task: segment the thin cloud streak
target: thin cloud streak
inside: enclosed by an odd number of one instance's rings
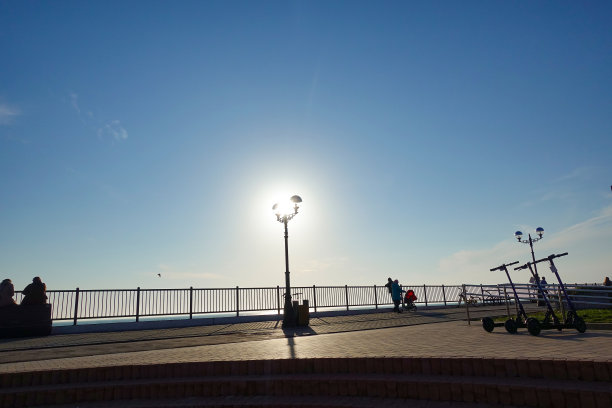
[[[532,207],[539,204],[546,202],[557,200],[563,201],[575,197],[575,194],[573,192],[565,191],[551,191],[543,194],[536,199],[523,202],[518,205],[523,208],[528,207]]]
[[[3,103],[4,104],[0,104],[0,125],[8,125],[13,122],[14,118],[21,115],[21,111],[16,108]]]
[[[504,282],[507,278],[502,275],[491,275],[490,269],[502,264],[517,261],[523,262],[530,259],[529,254],[529,249],[509,239],[498,243],[492,247],[476,250],[462,250],[440,260],[437,273],[441,276],[443,280],[454,276],[456,281],[475,282]],[[538,243],[538,251],[543,255],[548,255],[554,252],[564,252],[584,244],[589,241],[603,242],[612,240],[612,205],[604,208],[595,216],[557,232]]]
[[[591,166],[582,166],[575,169],[569,173],[562,176],[553,181],[559,182],[577,179],[590,179],[594,172],[595,172],[595,168]]]
[[[94,128],[98,137],[102,140],[122,141],[128,138],[128,131],[122,126],[120,121],[116,119],[105,123],[102,121],[97,119],[92,112],[88,110],[83,113],[79,101],[79,95],[74,92],[69,92],[69,98],[70,104],[84,125]]]
[[[112,138],[114,140],[119,141],[124,140],[128,138],[128,133],[124,127],[121,124],[119,120],[113,120],[102,127],[98,129],[97,133],[100,138],[104,139],[108,137]]]
[[[69,96],[70,96],[70,101],[72,106],[79,115],[81,114],[81,111],[78,104],[78,96],[76,93],[72,92]]]

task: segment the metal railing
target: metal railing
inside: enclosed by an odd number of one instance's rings
[[[75,326],[80,320],[134,318],[137,322],[141,318],[152,318],[166,316],[183,316],[188,317],[218,314],[232,314],[264,312],[282,314],[284,287],[242,288],[230,288],[137,289],[57,290],[47,290],[48,302],[52,304],[52,319],[56,321],[72,321]],[[314,312],[333,309],[377,308],[394,304],[387,288],[383,286],[314,286],[292,287],[293,300],[309,299],[309,307]],[[509,285],[404,285],[404,289],[412,289],[418,298],[415,303],[427,306],[461,306],[467,300],[476,304],[512,301],[512,294]],[[601,292],[602,286],[598,286],[598,294],[586,285],[566,285],[566,289],[576,297],[576,302],[581,305],[586,303],[612,306],[612,290]],[[532,300],[536,295],[531,285],[517,285],[521,300]],[[22,297],[21,292],[16,292],[16,299],[19,304]],[[555,285],[548,285],[551,291],[559,290]]]
[[[582,309],[587,308],[591,308],[612,307],[612,287],[608,287],[595,284],[564,284],[569,298],[575,307]],[[463,302],[467,299],[469,305],[487,305],[511,303],[515,303],[515,298],[510,284],[501,284],[499,285],[464,285],[464,294],[460,295]],[[548,284],[545,289],[548,298],[552,306],[558,309],[567,308],[568,301],[563,294],[561,287],[557,284]],[[538,290],[536,286],[532,284],[515,284],[515,288],[520,302],[528,303],[535,302],[542,300],[538,295]]]

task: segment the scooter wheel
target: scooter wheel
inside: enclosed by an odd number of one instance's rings
[[[574,323],[574,326],[578,332],[583,333],[586,331],[587,327],[586,328],[586,324],[584,321],[581,317],[576,316],[573,323]]]
[[[482,325],[485,331],[486,330],[488,332],[492,332],[495,326],[493,319],[489,317],[486,317],[482,319]]]
[[[512,319],[508,319],[504,324],[504,326],[508,333],[515,334],[517,331],[517,326],[516,322]]]
[[[537,319],[533,318],[531,318],[527,320],[527,326],[528,332],[532,335],[536,336],[540,334],[541,329],[540,324]]]

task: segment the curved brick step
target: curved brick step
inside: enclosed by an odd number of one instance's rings
[[[431,401],[408,399],[391,399],[360,397],[314,397],[310,396],[296,397],[276,397],[266,396],[244,397],[230,396],[228,397],[204,398],[193,397],[169,400],[121,400],[112,402],[56,405],[52,408],[182,408],[261,408],[265,407],[274,408],[347,408],[351,407],[360,408],[378,408],[391,405],[406,404],[401,406],[407,406],[411,408],[491,408],[490,404],[467,403],[461,402]],[[500,408],[519,408],[514,406],[504,405]]]
[[[490,408],[490,404],[421,400],[392,398],[346,397],[314,397],[310,396],[292,397],[252,396],[246,397],[231,396],[227,397],[220,397],[200,398],[196,397],[168,400],[122,400],[110,402],[78,404],[57,405],[53,408],[170,408],[259,408],[267,407],[278,408],[378,408],[386,406],[404,406],[412,408]],[[507,405],[502,408],[517,408]]]
[[[79,369],[5,374],[0,377],[0,407],[48,406],[77,403],[81,407],[100,402],[116,404],[130,400],[155,401],[172,401],[186,397],[211,398],[245,397],[250,398],[302,398],[306,396],[327,398],[331,401],[320,406],[342,406],[331,404],[337,398],[417,399],[423,401],[445,401],[543,407],[612,407],[612,362],[548,360],[472,359],[408,358],[362,358],[356,359],[314,359],[189,363]]]
[[[283,374],[307,374],[311,373],[324,374],[349,373],[356,374],[386,374],[397,375],[408,374],[540,378],[555,380],[567,380],[612,382],[612,361],[574,361],[543,359],[485,359],[463,358],[437,358],[417,357],[415,358],[336,358],[222,361],[145,365],[135,365],[21,372],[0,374],[0,388],[73,383],[80,383],[134,379],[242,375]]]
[[[87,383],[45,385],[4,389],[0,391],[0,406],[30,407],[72,403],[81,405],[90,402],[113,401],[136,399],[149,400],[169,400],[186,397],[269,396],[290,398],[305,396],[387,398],[431,400],[541,407],[546,406],[562,407],[591,406],[612,407],[612,392],[608,383],[587,382],[578,384],[574,381],[519,378],[406,375],[400,376],[364,374],[292,374],[288,375],[260,375],[158,379],[148,379]]]

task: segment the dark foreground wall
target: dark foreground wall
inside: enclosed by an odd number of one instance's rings
[[[45,336],[51,333],[52,320],[51,319],[51,304],[43,305],[16,305],[0,308],[0,338],[38,336]]]

